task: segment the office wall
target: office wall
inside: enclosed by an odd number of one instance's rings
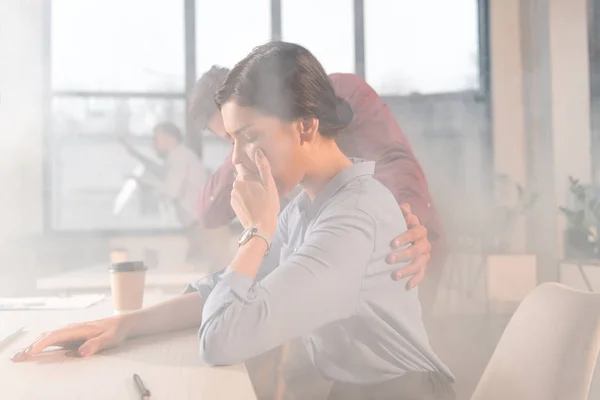
[[[491,105],[494,169],[496,174],[504,174],[513,181],[527,187],[527,175],[526,144],[523,96],[523,66],[521,39],[520,0],[492,1],[490,3],[490,24],[489,28],[491,39],[490,47],[491,77]],[[526,252],[526,219],[518,219],[511,245],[516,252]]]
[[[42,1],[34,0],[2,0],[0,4],[0,196],[0,257],[4,260],[0,264],[0,293],[15,294],[15,287],[22,288],[23,276],[32,274],[35,263],[35,256],[28,252],[26,247],[21,245],[23,238],[30,235],[39,235],[42,231],[42,180],[43,120],[44,100],[43,85],[44,73],[43,24]]]
[[[574,176],[585,182],[591,182],[592,173],[591,148],[590,88],[588,32],[588,0],[551,0],[550,5],[550,53],[552,89],[552,119],[554,146],[555,190],[558,204],[565,204],[568,193],[568,176]],[[565,218],[558,218],[557,229],[560,233],[566,228]],[[561,234],[559,242],[561,253],[564,246]]]
[[[424,96],[409,96],[388,101],[404,133],[410,141],[414,152],[426,175],[432,197],[450,235],[465,233],[467,226],[477,219],[477,215],[483,214],[489,205],[486,200],[491,188],[491,176],[489,167],[492,161],[484,140],[489,133],[490,125],[487,100],[473,93],[456,93],[455,94]]]
[[[588,183],[591,178],[591,146],[587,0],[490,0],[491,13],[490,17],[492,78],[492,104],[495,170],[499,173],[505,173],[515,180],[532,188],[542,197],[538,203],[545,211],[537,216],[555,221],[551,241],[558,246],[558,258],[562,253],[562,231],[565,227],[564,220],[557,216],[559,205],[564,204],[568,196],[568,176],[572,175]],[[534,236],[541,225],[534,219],[528,221],[530,236]],[[545,175],[551,175],[551,180],[544,180]],[[536,248],[532,239],[530,249]]]
[[[46,108],[45,83],[47,71],[44,4],[47,0],[1,0],[0,5],[0,260],[0,295],[26,294],[34,290],[36,277],[87,263],[107,254],[105,239],[94,237],[44,237],[43,206],[44,189],[43,180],[45,113]]]
[[[0,240],[17,235],[36,234],[42,232],[42,151],[43,147],[44,73],[45,68],[43,30],[43,0],[1,0],[0,5],[0,143],[0,222]]]

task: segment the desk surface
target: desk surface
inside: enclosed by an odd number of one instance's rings
[[[104,265],[97,265],[80,269],[49,277],[41,278],[36,281],[37,288],[41,290],[66,291],[76,291],[99,290],[106,291],[110,290],[110,283],[108,270],[108,266]],[[146,277],[146,287],[154,288],[171,289],[181,292],[189,282],[197,281],[207,275],[205,272],[173,272],[157,270],[148,270]]]
[[[110,303],[106,301],[89,309],[69,311],[0,311],[0,329],[15,329],[24,325],[29,331],[0,346],[0,377],[3,399],[20,400],[38,399],[83,400],[105,399],[126,400],[140,398],[133,383],[132,374],[138,373],[152,394],[152,400],[185,400],[189,399],[208,400],[256,400],[252,385],[244,366],[212,368],[201,366],[198,356],[198,344],[196,332],[192,330],[132,340],[119,347],[88,358],[73,357],[63,350],[50,352],[32,361],[13,364],[9,359],[14,353],[32,342],[41,332],[63,326],[71,322],[84,321],[110,315]],[[150,303],[162,300],[155,296]]]

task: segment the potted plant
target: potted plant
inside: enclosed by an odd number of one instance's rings
[[[571,205],[558,207],[567,220],[567,226],[564,233],[565,253],[565,258],[560,265],[560,281],[570,286],[586,290],[600,290],[600,242],[598,236],[598,227],[600,223],[600,202],[596,187],[582,184],[579,179],[569,176],[569,192],[571,196]]]
[[[587,188],[577,179],[569,176],[569,192],[574,200],[574,203],[571,208],[564,206],[558,208],[566,218],[568,224],[565,233],[565,255],[567,259],[597,259],[599,251],[597,232],[597,227],[600,220],[600,202],[590,192],[591,188]]]
[[[508,311],[513,311],[523,299],[537,284],[537,269],[536,255],[532,254],[516,251],[513,238],[517,237],[516,232],[518,224],[535,203],[538,196],[518,183],[514,182],[504,175],[498,175],[497,180],[496,191],[499,198],[491,211],[489,229],[484,230],[489,233],[487,240],[483,247],[485,259],[487,300],[493,308]]]

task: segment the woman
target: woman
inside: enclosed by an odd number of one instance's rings
[[[452,374],[430,348],[423,324],[416,291],[397,290],[398,283],[388,278],[395,268],[385,262],[390,239],[405,222],[394,198],[386,188],[372,177],[374,164],[370,162],[353,162],[340,151],[333,138],[352,118],[350,106],[337,97],[320,63],[306,49],[290,43],[274,42],[259,47],[236,65],[215,97],[227,130],[234,143],[233,161],[237,174],[232,193],[232,207],[245,229],[236,256],[223,274],[196,286],[194,291],[163,304],[127,315],[69,327],[49,334],[15,357],[24,360],[49,345],[64,344],[77,340],[87,340],[78,350],[84,356],[120,342],[128,337],[193,326],[201,323],[199,332],[201,355],[208,364],[219,365],[240,363],[298,337],[302,339],[321,375],[334,382],[329,399],[454,399],[451,387]],[[279,197],[299,184],[305,190],[279,215]]]

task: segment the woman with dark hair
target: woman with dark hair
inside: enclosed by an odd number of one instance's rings
[[[85,356],[132,336],[185,327],[200,323],[199,335],[201,356],[208,364],[223,365],[240,363],[299,337],[307,348],[312,362],[321,374],[333,383],[329,399],[453,399],[452,374],[431,349],[422,321],[417,291],[397,290],[400,283],[389,278],[395,268],[386,263],[390,240],[405,223],[400,209],[391,193],[373,177],[374,163],[347,159],[332,138],[352,120],[352,111],[346,102],[337,97],[320,63],[307,49],[291,43],[275,42],[258,47],[234,67],[215,97],[227,131],[234,143],[233,160],[237,173],[231,197],[232,207],[245,230],[240,239],[237,254],[225,271],[191,287],[187,294],[163,304],[129,314],[52,332],[15,358],[24,359],[53,344],[83,339],[88,340],[78,350]],[[304,189],[280,215],[279,197],[299,184]]]

